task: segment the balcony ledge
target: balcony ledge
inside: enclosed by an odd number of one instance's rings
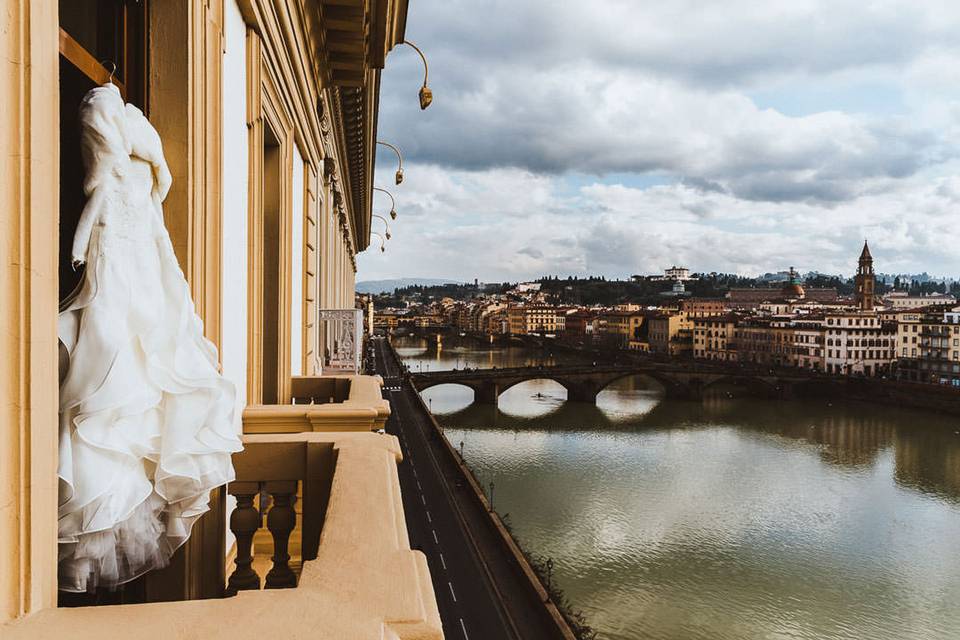
[[[344,401],[318,404],[250,405],[243,412],[243,433],[273,433],[374,431],[383,427],[390,413],[389,402],[382,397],[381,390],[383,382],[379,376],[354,375],[336,378],[349,382],[349,391]]]
[[[151,640],[299,638],[341,640],[441,640],[443,633],[425,555],[409,548],[396,465],[402,456],[396,437],[371,433],[306,433],[290,434],[259,434],[243,436],[246,443],[332,443],[338,454],[329,503],[316,560],[304,562],[299,584],[295,589],[243,591],[233,598],[133,605],[47,609],[16,622],[0,626],[0,635],[6,640],[66,637],[83,640],[130,636]]]

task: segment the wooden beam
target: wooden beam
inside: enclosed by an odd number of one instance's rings
[[[100,85],[106,84],[110,76],[110,72],[92,55],[63,29],[59,28],[59,53],[93,82]],[[126,86],[115,77],[111,81],[119,89],[123,100],[127,99]]]

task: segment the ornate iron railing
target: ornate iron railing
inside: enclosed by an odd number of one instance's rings
[[[320,335],[319,340],[324,355],[322,365],[324,374],[335,373],[358,374],[361,368],[363,323],[363,312],[359,309],[319,309],[318,314]]]

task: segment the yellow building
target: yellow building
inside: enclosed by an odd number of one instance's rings
[[[691,353],[693,348],[693,323],[684,312],[661,312],[649,317],[649,343],[651,351],[672,355],[682,355]]]
[[[698,316],[691,320],[693,327],[693,357],[699,359],[729,361],[737,361],[735,334],[739,317],[731,314],[726,315]]]
[[[894,356],[896,361],[896,377],[907,381],[960,386],[960,315],[952,305],[910,310],[894,310],[884,313],[884,318],[896,318],[896,344]]]
[[[324,377],[332,353],[344,347],[342,335],[323,330],[318,310],[353,310],[355,255],[367,247],[370,228],[380,71],[390,50],[404,38],[407,0],[143,0],[136,2],[6,0],[0,19],[4,107],[0,138],[0,234],[4,267],[0,279],[0,318],[4,366],[0,368],[0,486],[0,637],[13,639],[120,637],[183,637],[185,627],[193,637],[441,638],[442,632],[425,557],[409,548],[396,471],[400,450],[394,437],[375,434],[390,412],[375,378],[356,375]],[[238,478],[228,490],[240,503],[227,532],[228,496],[221,488],[170,567],[147,575],[136,589],[124,591],[120,606],[57,608],[57,305],[76,282],[67,248],[83,204],[76,114],[82,95],[111,76],[127,101],[141,107],[162,138],[174,185],[164,204],[165,222],[208,338],[218,347],[223,372],[238,388],[246,451],[233,456]],[[243,557],[258,525],[254,502],[261,489],[271,492],[281,520],[291,515],[290,496],[301,493],[299,524],[289,543],[303,562],[296,588],[277,592],[245,591],[235,598],[221,599],[234,556]]]
[[[637,308],[631,310],[616,310],[603,314],[603,324],[604,336],[611,346],[640,351],[650,351],[648,315]]]
[[[565,311],[556,308],[549,305],[543,305],[536,304],[524,306],[524,311],[525,333],[529,334],[546,335],[554,335],[561,334],[565,328]]]
[[[518,305],[506,308],[506,324],[507,332],[512,335],[526,335],[527,331],[526,312],[524,307]]]
[[[746,363],[781,366],[794,366],[796,362],[794,347],[796,331],[789,317],[752,317],[738,323],[735,331],[734,338],[739,360]]]

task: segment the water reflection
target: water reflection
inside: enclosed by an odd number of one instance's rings
[[[496,480],[498,510],[508,514],[519,537],[535,553],[553,557],[558,582],[606,638],[817,638],[960,638],[960,430],[955,419],[921,412],[821,400],[782,402],[735,397],[719,389],[701,402],[666,401],[644,378],[628,378],[601,393],[596,406],[563,401],[564,393],[543,380],[523,384],[502,395],[499,407],[473,403],[470,389],[454,403],[450,387],[434,387],[433,409],[450,399],[441,418],[451,441],[463,440],[466,459],[484,483]],[[514,350],[507,356],[513,361],[541,356]]]

